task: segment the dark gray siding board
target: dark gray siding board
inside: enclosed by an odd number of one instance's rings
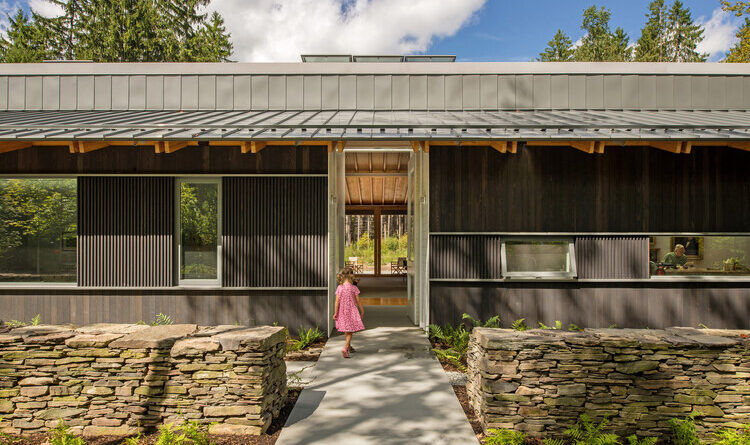
[[[174,179],[163,177],[79,177],[78,185],[78,285],[89,287],[164,287],[173,285],[174,184]]]
[[[228,177],[223,179],[223,225],[222,230],[224,287],[323,287],[327,285],[327,204],[326,200],[327,179],[322,177]]]
[[[648,250],[648,236],[587,236],[575,238],[575,247],[578,278],[583,279],[640,279],[649,277]]]
[[[750,329],[750,284],[716,283],[635,283],[631,285],[620,283],[545,283],[541,284],[531,283],[449,283],[432,281],[430,285],[430,323],[461,323],[461,314],[466,313],[476,318],[486,319],[499,313],[503,327],[507,327],[515,320],[525,317],[527,325],[536,327],[539,321],[549,325],[559,319],[566,327],[570,322],[585,328],[608,327],[614,324],[620,328],[660,328],[674,326],[697,326],[700,322],[712,328]]]
[[[497,236],[469,235],[432,235],[430,239],[430,277],[438,279],[497,279],[501,278],[501,266],[500,257],[501,237]]]
[[[44,323],[81,325],[93,323],[135,323],[140,320],[152,321],[158,313],[168,314],[176,323],[195,323],[201,325],[233,324],[262,325],[277,323],[292,328],[318,326],[325,331],[327,320],[327,290],[235,290],[225,289],[191,290],[178,289],[164,290],[135,289],[131,290],[88,290],[84,289],[62,290],[28,289],[7,289],[0,296],[0,321],[15,319],[27,321],[39,313]]]

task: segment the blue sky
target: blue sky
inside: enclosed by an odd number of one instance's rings
[[[584,35],[580,28],[582,11],[591,5],[604,6],[612,11],[611,25],[613,29],[620,25],[630,36],[631,43],[637,40],[644,22],[649,0],[614,0],[597,2],[577,0],[489,0],[467,25],[458,31],[454,36],[438,40],[429,51],[438,53],[455,54],[461,59],[475,61],[527,61],[536,57],[560,27],[574,42]],[[701,18],[702,23],[709,22],[719,7],[719,0],[695,0],[682,2],[691,9],[693,19]],[[727,26],[711,27],[713,41],[717,39],[716,34],[722,33],[721,42],[727,41]],[[733,26],[739,21],[728,14],[721,14],[724,24]],[[718,59],[724,52],[715,50],[712,59]],[[713,17],[715,25],[718,17]]]
[[[234,45],[233,59],[242,62],[260,62],[299,61],[300,54],[412,54],[416,53],[453,54],[461,61],[528,61],[536,58],[559,27],[575,41],[582,37],[581,22],[582,11],[593,4],[608,7],[612,11],[611,26],[622,26],[634,42],[638,39],[648,6],[649,0],[611,0],[594,2],[586,0],[212,0],[209,11],[216,10],[224,17]],[[699,49],[712,55],[709,61],[718,61],[734,41],[734,34],[741,20],[720,10],[719,0],[682,0],[691,9],[694,19],[706,26],[705,40]],[[0,0],[0,13],[13,13],[19,6],[27,10],[30,6],[44,15],[53,15],[58,11],[46,0]],[[0,19],[0,33],[4,24],[1,14]]]

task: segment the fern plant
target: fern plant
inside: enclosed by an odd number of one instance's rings
[[[676,445],[700,445],[700,440],[697,435],[694,420],[695,414],[691,414],[685,420],[673,419],[669,419],[669,425],[672,431],[673,439],[673,443]]]
[[[545,445],[566,445],[565,441],[562,439],[556,439],[546,438],[541,441]]]
[[[311,328],[306,330],[300,327],[298,333],[299,339],[294,339],[289,347],[289,351],[295,351],[305,349],[317,341],[323,338],[324,336],[323,332],[317,327]]]
[[[544,329],[561,330],[562,328],[562,324],[560,320],[556,320],[554,326],[552,327],[548,326],[541,322],[538,322],[540,329]]]
[[[583,331],[583,328],[573,323],[570,323],[568,326],[568,331],[576,332],[577,331]]]
[[[13,329],[23,327],[27,324],[23,322],[18,320],[11,320],[5,322],[5,326],[10,329]]]
[[[462,316],[462,320],[469,320],[473,327],[494,328],[500,328],[500,316],[496,315],[490,318],[483,322],[479,319],[475,319],[465,312]]]
[[[526,437],[526,433],[505,429],[489,429],[484,444],[487,445],[524,445]]]
[[[49,441],[50,445],[86,445],[83,439],[71,433],[69,428],[61,418],[57,425],[51,432]]]
[[[211,441],[207,433],[207,427],[194,420],[189,422],[188,422],[183,426],[181,431],[186,438],[194,445],[215,445],[215,443]]]
[[[158,426],[159,435],[154,445],[180,445],[189,439],[187,437],[184,433],[179,433],[174,427],[174,423],[169,423]]]
[[[121,443],[120,445],[140,445],[140,444],[142,437],[141,433],[140,432],[135,436],[129,437],[124,439]]]
[[[646,437],[639,439],[635,434],[627,437],[628,445],[655,445],[657,441],[657,437]]]
[[[517,331],[525,331],[530,329],[525,323],[525,318],[521,318],[521,319],[516,320],[512,323],[511,328]]]
[[[462,355],[452,349],[445,349],[433,348],[432,350],[436,355],[440,359],[450,362],[463,372],[467,372],[467,368],[461,360],[462,359]]]
[[[564,434],[570,437],[573,441],[573,445],[620,445],[620,438],[615,434],[609,433],[605,433],[604,429],[608,423],[606,416],[598,425],[593,422],[587,414],[581,414],[576,424],[567,429]]]
[[[42,315],[38,314],[32,318],[30,322],[31,325],[34,326],[38,326],[41,322],[41,316]]]
[[[713,445],[750,445],[750,424],[743,425],[738,429],[728,428],[722,429],[714,434],[716,440]]]
[[[161,313],[159,313],[155,318],[154,322],[151,323],[152,326],[170,325],[174,324],[174,322],[172,318],[168,315]]]

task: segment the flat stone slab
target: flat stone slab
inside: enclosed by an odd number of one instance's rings
[[[150,328],[150,325],[140,324],[126,324],[104,323],[97,323],[77,328],[76,333],[85,334],[129,334]]]
[[[418,328],[390,328],[382,327],[363,331],[354,335],[353,345],[357,351],[347,360],[340,355],[345,339],[340,335],[329,339],[314,369],[314,381],[304,388],[277,441],[277,445],[401,444],[460,445],[479,443],[461,407],[445,372],[435,357],[422,351],[430,347],[426,334]]]
[[[127,335],[109,344],[109,348],[126,349],[165,348],[171,348],[174,343],[179,339],[193,333],[197,330],[197,325],[193,324],[180,324],[178,325],[171,325],[151,326],[146,329],[140,330]]]
[[[88,347],[101,348],[105,347],[115,340],[116,340],[124,336],[126,334],[109,334],[104,333],[100,334],[80,334],[66,340],[65,345],[71,348],[83,348]]]
[[[72,326],[58,325],[39,325],[35,326],[27,326],[14,329],[10,331],[11,335],[21,336],[24,340],[30,337],[39,336],[43,336],[60,333],[72,331]]]
[[[212,337],[220,343],[223,350],[237,350],[244,346],[254,347],[263,350],[267,349],[281,342],[286,341],[287,335],[286,328],[275,326],[263,326],[259,327],[249,328],[222,333]]]
[[[185,356],[193,356],[202,355],[207,352],[211,352],[219,350],[221,345],[218,341],[212,338],[204,337],[197,337],[193,338],[190,338],[178,340],[172,347],[170,355],[174,357]]]

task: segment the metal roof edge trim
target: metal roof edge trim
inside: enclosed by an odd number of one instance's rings
[[[15,76],[57,75],[282,75],[317,74],[321,75],[374,74],[396,75],[505,74],[511,75],[536,74],[572,74],[593,75],[602,74],[625,75],[750,75],[750,63],[644,63],[630,62],[624,63],[602,62],[500,62],[406,63],[304,63],[300,62],[288,63],[105,63],[55,62],[57,63],[0,64],[0,75]]]

